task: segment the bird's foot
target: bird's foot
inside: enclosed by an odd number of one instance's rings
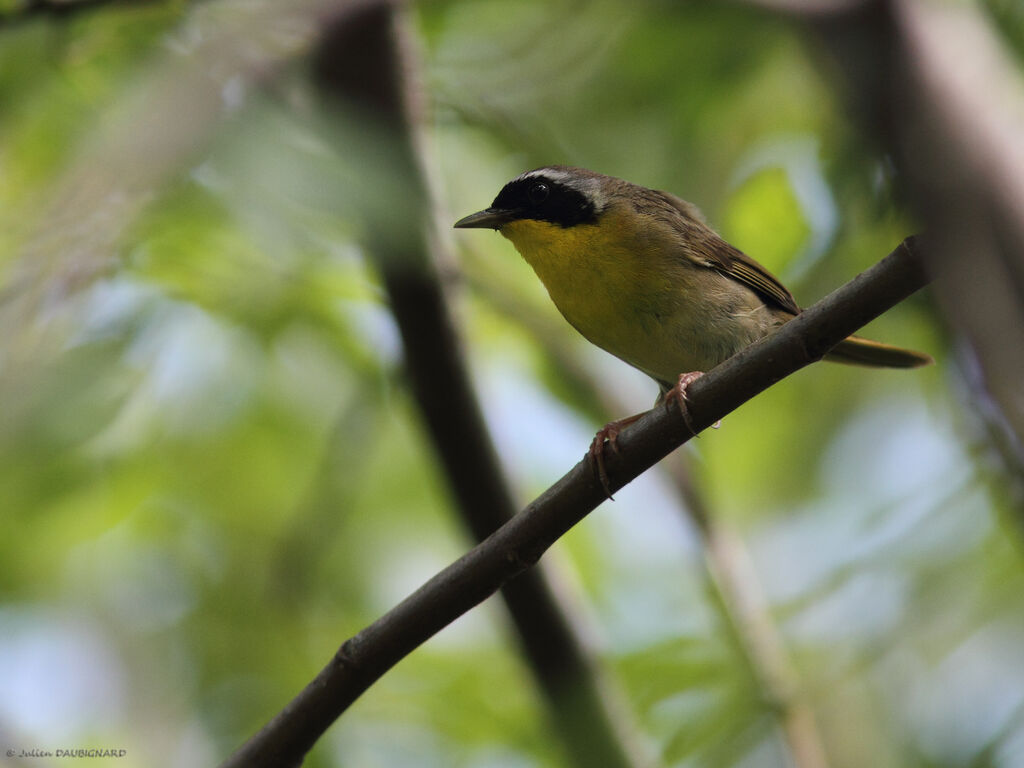
[[[618,454],[617,439],[622,429],[638,420],[644,414],[640,413],[620,420],[609,422],[596,433],[588,451],[588,456],[593,463],[599,480],[608,498],[614,500],[612,494],[605,466],[604,453],[606,441],[614,452]]]
[[[680,412],[687,427],[694,436],[698,434],[691,419],[687,405],[687,389],[689,385],[705,374],[700,371],[680,374],[676,385],[665,393],[663,400],[667,408],[672,401],[678,405]],[[713,423],[712,428],[717,429],[722,425],[720,420]]]

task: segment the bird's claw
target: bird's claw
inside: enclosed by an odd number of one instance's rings
[[[618,435],[623,429],[645,415],[641,413],[624,419],[610,422],[597,432],[590,445],[587,455],[593,463],[597,477],[609,499],[614,501],[605,462],[605,447],[607,443],[616,454],[620,451],[617,444]],[[688,398],[686,393],[687,387],[704,374],[698,371],[681,374],[676,385],[665,393],[664,401],[667,408],[672,401],[677,403],[681,414],[690,432],[696,436],[697,432],[689,413],[686,403]],[[718,421],[711,427],[717,429],[722,422]]]
[[[618,453],[617,438],[622,429],[640,418],[644,414],[638,414],[627,418],[610,422],[600,429],[596,434],[589,447],[588,456],[594,465],[597,476],[608,499],[614,500],[610,486],[610,482],[607,474],[604,456],[605,444],[607,443],[615,453]]]
[[[664,394],[666,409],[673,400],[677,405],[685,423],[692,435],[699,435],[692,421],[687,404],[687,389],[689,385],[705,374],[699,371],[680,374],[677,384]],[[716,429],[720,427],[722,421],[718,420],[711,427]]]

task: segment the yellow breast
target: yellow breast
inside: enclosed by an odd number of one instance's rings
[[[672,353],[680,341],[669,337],[672,318],[682,312],[680,288],[659,262],[656,243],[629,230],[624,222],[613,220],[608,213],[602,218],[600,226],[587,224],[566,228],[551,223],[529,220],[516,221],[502,228],[502,234],[509,238],[545,285],[554,303],[566,319],[590,341],[653,376],[670,380],[675,374],[665,374],[665,364],[678,355]]]
[[[708,370],[762,334],[761,322],[752,322],[751,314],[765,313],[765,323],[772,322],[760,300],[752,292],[713,271],[683,259],[673,233],[642,219],[615,211],[605,211],[598,224],[582,224],[566,228],[546,222],[522,219],[503,226],[501,230],[540,277],[561,314],[588,340],[658,380],[672,383],[681,372]]]

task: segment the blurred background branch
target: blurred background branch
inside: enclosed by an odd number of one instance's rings
[[[392,2],[379,2],[329,23],[313,57],[314,77],[328,104],[341,114],[354,109],[382,142],[386,163],[368,163],[359,170],[381,193],[364,198],[368,251],[375,260],[402,339],[406,373],[462,521],[477,541],[482,541],[513,516],[517,508],[485,426],[435,264],[438,237],[428,213],[435,211],[421,154],[423,96],[417,89],[421,77],[407,21]],[[501,592],[526,660],[545,699],[554,733],[563,741],[571,762],[582,767],[600,764],[611,767],[644,765],[637,737],[629,725],[628,709],[596,666],[570,616],[570,607],[561,604],[542,569],[535,569],[503,587]],[[355,139],[344,150],[360,152]]]

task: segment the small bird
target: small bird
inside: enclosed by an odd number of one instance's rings
[[[562,316],[588,340],[653,378],[660,388],[659,399],[676,399],[689,425],[685,404],[687,384],[745,347],[770,334],[802,311],[791,294],[767,269],[720,237],[707,223],[696,206],[670,194],[581,168],[555,165],[528,171],[507,182],[489,208],[459,219],[455,228],[492,228],[508,239],[537,273]],[[832,348],[825,360],[875,367],[913,368],[933,362],[928,355],[852,336]],[[603,458],[605,440],[614,448],[619,430],[643,414],[610,423],[597,433],[589,451],[606,491],[608,487]]]

